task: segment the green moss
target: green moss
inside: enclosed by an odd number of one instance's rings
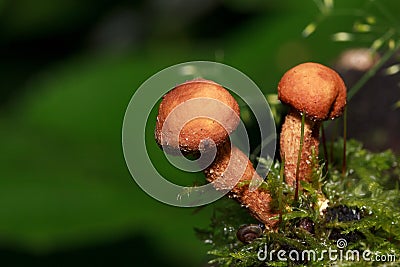
[[[333,144],[334,154],[333,164],[328,165],[328,172],[323,171],[324,165],[314,169],[313,176],[313,182],[309,184],[302,183],[304,190],[300,193],[298,202],[293,202],[294,190],[286,185],[281,178],[281,165],[278,161],[273,164],[266,180],[262,186],[272,192],[274,200],[273,206],[282,213],[282,219],[277,231],[265,230],[262,236],[249,244],[243,244],[236,238],[236,231],[241,225],[255,222],[245,209],[229,199],[222,200],[217,206],[208,229],[197,230],[198,236],[209,245],[210,263],[219,266],[318,266],[336,264],[343,266],[378,266],[384,262],[365,261],[362,256],[363,251],[378,252],[382,255],[395,255],[397,261],[400,256],[400,196],[399,187],[400,175],[399,159],[390,151],[379,153],[373,153],[363,148],[359,142],[352,140],[347,141],[347,159],[348,171],[344,177],[341,172],[341,159],[343,141],[339,140]],[[291,260],[286,253],[287,262],[278,260],[277,255],[278,250],[290,251],[295,250],[300,254],[312,250],[316,252],[316,259]],[[350,250],[359,252],[360,261],[346,260],[345,255]],[[271,257],[261,261],[257,255],[266,250],[270,252],[275,250]],[[334,260],[327,254],[321,256],[322,251],[328,251],[336,249],[338,260]],[[344,256],[340,257],[338,246],[339,239],[344,239],[348,243],[341,250]],[[329,200],[327,209],[322,210],[321,203]]]

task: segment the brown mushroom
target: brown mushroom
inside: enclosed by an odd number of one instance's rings
[[[178,149],[185,154],[207,154],[209,150],[216,149],[213,160],[204,171],[207,181],[213,183],[214,188],[218,190],[230,189],[229,196],[240,202],[242,206],[247,207],[252,215],[268,226],[272,227],[276,225],[277,220],[271,220],[276,215],[272,213],[271,203],[272,199],[269,193],[262,189],[249,191],[249,184],[252,179],[262,179],[256,172],[247,156],[230,142],[228,135],[238,127],[240,111],[238,104],[229,92],[220,85],[212,81],[201,79],[196,79],[179,85],[165,95],[160,103],[155,132],[155,137],[158,144],[169,153],[175,153],[172,151]]]
[[[178,149],[187,154],[198,153],[200,147],[211,140],[218,146],[225,142],[228,138],[229,134],[238,126],[240,112],[238,104],[236,101],[223,87],[212,81],[201,79],[196,79],[179,85],[165,95],[159,107],[155,132],[155,136],[157,143],[165,149]],[[227,108],[223,108],[225,104]]]
[[[319,134],[320,123],[324,120],[333,119],[341,115],[346,104],[346,87],[343,81],[337,72],[321,64],[308,62],[295,66],[284,74],[278,85],[278,96],[281,101],[291,107],[283,125],[280,138],[280,153],[285,163],[284,170],[286,182],[290,185],[298,187],[299,180],[311,181],[313,152],[315,157],[318,157]],[[296,174],[297,164],[300,146],[302,113],[305,113],[304,136],[299,168],[299,173]]]

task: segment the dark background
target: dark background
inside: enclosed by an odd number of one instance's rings
[[[166,67],[186,61],[199,60],[217,61],[233,66],[248,75],[265,94],[276,93],[276,86],[283,73],[292,66],[305,61],[314,61],[333,66],[340,53],[351,47],[369,47],[380,31],[358,36],[351,42],[334,42],[331,37],[337,31],[351,31],[356,17],[352,14],[324,19],[310,38],[303,38],[301,34],[306,25],[322,16],[314,1],[280,0],[223,1],[203,0],[152,0],[148,1],[2,0],[0,4],[0,266],[148,266],[201,266],[207,263],[206,251],[208,247],[196,238],[193,228],[208,226],[214,205],[199,209],[175,208],[159,203],[140,190],[131,177],[125,165],[121,144],[121,128],[125,109],[136,89],[152,75]],[[380,72],[349,102],[349,136],[362,140],[368,148],[377,151],[391,148],[399,152],[399,111],[394,105],[400,98],[397,75],[385,76]],[[363,8],[366,1],[334,1],[336,8]],[[344,71],[343,76],[350,87],[363,73],[359,71]],[[399,1],[382,1],[394,15],[400,12]],[[391,27],[393,22],[378,14],[379,27]],[[333,133],[339,128],[332,123],[330,127]],[[397,62],[395,56],[386,66]],[[157,150],[155,144],[148,144],[152,149]]]

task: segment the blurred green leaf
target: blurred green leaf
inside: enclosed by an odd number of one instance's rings
[[[149,233],[160,238],[153,240],[155,246],[161,247],[173,254],[183,250],[182,261],[190,262],[201,261],[204,253],[193,255],[190,251],[202,251],[202,244],[196,241],[193,226],[207,224],[210,209],[195,215],[191,214],[193,210],[176,208],[163,205],[146,195],[131,178],[127,170],[122,153],[121,140],[121,127],[126,105],[137,87],[165,63],[151,64],[133,55],[122,58],[80,58],[45,72],[28,86],[29,91],[24,100],[17,104],[11,116],[2,119],[0,126],[0,139],[2,170],[0,182],[0,219],[0,232],[1,242],[37,251],[53,250],[57,248],[88,244],[121,237],[135,233]],[[158,149],[154,143],[153,150]]]

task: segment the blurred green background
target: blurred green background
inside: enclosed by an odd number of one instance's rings
[[[207,60],[228,64],[247,74],[266,93],[275,93],[279,78],[288,68],[305,61],[315,61],[331,65],[341,51],[349,47],[368,45],[368,41],[337,43],[330,39],[331,33],[351,29],[354,19],[351,15],[326,21],[319,27],[317,32],[306,39],[301,36],[302,30],[320,14],[314,1],[282,0],[220,1],[212,0],[88,1],[66,0],[0,0],[0,153],[0,266],[140,266],[205,266],[207,246],[196,238],[194,228],[208,226],[214,205],[199,209],[174,208],[158,202],[147,195],[136,185],[125,166],[121,143],[121,128],[125,109],[136,89],[149,77],[166,67],[186,61]],[[335,1],[341,7],[360,5],[366,1]],[[400,4],[394,0],[387,3],[399,10]],[[149,144],[150,149],[158,150],[155,144]],[[183,175],[172,170],[171,175]]]

